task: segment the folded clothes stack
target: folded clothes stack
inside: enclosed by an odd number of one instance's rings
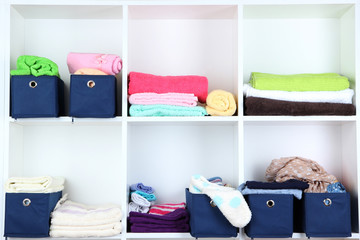
[[[164,215],[159,215],[143,213],[135,212],[130,212],[129,216],[129,220],[131,232],[189,232],[189,214],[186,209],[179,208]]]
[[[336,177],[326,172],[324,168],[315,161],[308,159],[300,157],[282,157],[284,158],[276,159],[272,160],[265,173],[265,179],[269,182],[285,183],[289,180],[298,180],[307,183],[309,187],[304,190],[304,192],[311,193],[340,193],[345,192],[344,186],[338,181]]]
[[[121,233],[121,222],[122,214],[120,206],[114,205],[108,205],[92,206],[74,202],[67,199],[67,195],[65,195],[58,203],[51,215],[50,236],[53,237],[105,237],[117,235]]]
[[[58,68],[57,64],[50,60],[46,58],[42,57],[26,55],[21,55],[23,56],[18,57],[16,65],[18,69],[12,70],[10,72],[11,76],[16,75],[32,75],[36,77],[41,76],[55,76],[60,77]]]
[[[67,63],[70,74],[91,75],[115,75],[119,73],[122,67],[122,61],[120,57],[116,55],[112,54],[88,53],[76,53],[70,52],[67,57]]]
[[[131,105],[129,110],[130,116],[136,116],[140,117],[147,116],[201,116],[208,115],[204,107],[198,106],[198,101],[203,103],[206,101],[208,88],[208,81],[206,77],[193,75],[183,76],[158,76],[150,74],[135,72],[129,72],[129,102]]]
[[[303,115],[355,115],[355,108],[352,102],[354,91],[349,88],[349,80],[345,77],[335,73],[312,74],[278,75],[272,74],[252,72],[250,83],[244,85],[245,105],[245,115],[292,115],[296,116]]]
[[[137,183],[130,186],[130,197],[129,208],[129,212],[136,212],[145,213],[149,212],[150,207],[152,203],[156,200],[156,197],[154,193],[154,189],[150,186],[146,186],[142,183]]]
[[[40,176],[42,177],[13,177],[8,179],[5,183],[5,191],[8,193],[50,193],[62,191],[64,188],[65,179],[62,177]]]

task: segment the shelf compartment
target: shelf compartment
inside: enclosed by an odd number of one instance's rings
[[[239,32],[238,5],[187,5],[143,6],[131,5],[128,7],[129,13],[129,21],[128,34],[129,32],[128,51],[129,59],[128,64],[129,72],[133,71],[146,73],[163,76],[170,75],[174,76],[183,75],[198,75],[207,77],[209,85],[208,92],[217,89],[222,89],[233,93],[237,100],[238,90],[238,36]],[[146,38],[146,42],[141,40]]]

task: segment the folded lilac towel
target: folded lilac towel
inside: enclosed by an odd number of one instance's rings
[[[134,223],[140,223],[159,224],[168,225],[177,224],[179,225],[188,223],[189,219],[189,214],[186,209],[176,209],[176,210],[167,214],[163,215],[145,214],[147,213],[131,212],[129,214],[129,221],[131,224]]]
[[[112,54],[87,53],[76,53],[70,52],[67,57],[67,63],[69,71],[72,74],[78,70],[84,68],[90,68],[97,69],[110,75],[114,75],[120,72],[122,65],[122,61],[119,56]]]
[[[308,188],[309,186],[309,184],[303,181],[298,180],[294,179],[292,179],[282,182],[268,182],[252,181],[248,181],[246,182],[246,186],[250,189],[297,189],[304,190]]]
[[[142,183],[135,183],[137,184],[133,184],[130,186],[130,190],[133,191],[140,191],[150,194],[154,193],[154,192],[153,188],[149,186],[146,186]]]
[[[172,105],[190,107],[196,106],[197,104],[198,99],[194,94],[190,93],[153,93],[148,92],[144,93],[137,93],[130,95],[129,100],[130,104],[139,104],[143,105],[158,104]]]

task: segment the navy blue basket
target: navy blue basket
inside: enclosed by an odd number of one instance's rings
[[[5,228],[4,237],[19,237],[23,238],[28,237],[49,237],[50,215],[63,193],[61,192],[49,193],[6,193],[5,214]]]
[[[244,196],[252,213],[252,218],[248,225],[245,226],[245,231],[248,236],[252,238],[285,238],[292,237],[293,231],[293,195],[287,194],[252,194]]]
[[[11,116],[14,118],[29,118],[52,117],[58,117],[59,115],[63,115],[64,109],[63,99],[64,97],[64,84],[62,80],[55,76],[42,76],[36,77],[32,75],[17,75],[11,77]]]
[[[212,207],[210,203],[211,199],[207,195],[203,194],[193,194],[189,192],[189,189],[186,189],[186,203],[190,216],[190,235],[196,238],[203,237],[212,237],[216,238],[223,237],[236,237],[237,235],[238,229],[231,224],[224,216],[218,208],[219,207]]]
[[[303,199],[303,221],[304,231],[307,237],[347,237],[351,236],[351,226],[350,193],[305,193]]]
[[[115,76],[109,75],[71,75],[70,92],[70,116],[82,118],[108,118],[115,117],[116,111],[116,80]]]

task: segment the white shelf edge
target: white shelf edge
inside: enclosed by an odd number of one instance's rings
[[[243,118],[244,122],[272,122],[276,121],[277,122],[283,122],[288,121],[293,122],[300,121],[309,122],[313,121],[318,122],[349,122],[356,121],[356,116],[244,116]]]
[[[145,122],[143,123],[150,122],[152,123],[157,122],[237,122],[240,118],[236,116],[229,116],[225,117],[221,116],[206,116],[204,117],[128,117],[127,120],[129,123],[134,122]]]
[[[307,5],[326,4],[354,4],[358,1],[354,0],[275,0],[267,1],[265,4],[263,0],[243,0],[243,4],[246,5],[299,5],[297,4],[303,5]]]
[[[118,124],[122,122],[123,118],[122,117],[108,118],[74,118],[66,116],[67,117],[49,118],[24,118],[16,119],[9,117],[9,122],[21,125],[58,125],[77,124]]]

